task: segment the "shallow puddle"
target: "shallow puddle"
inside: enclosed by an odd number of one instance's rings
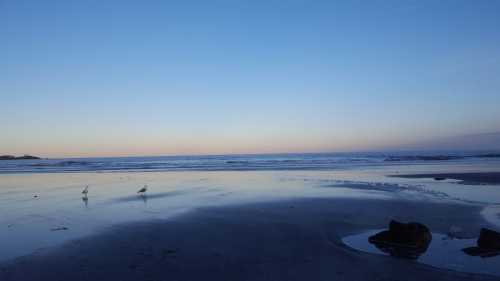
[[[415,260],[409,259],[409,261],[413,261],[441,268],[464,272],[487,274],[500,276],[500,255],[489,257],[470,256],[463,252],[462,249],[476,246],[476,239],[451,239],[446,235],[436,233],[432,233],[432,240],[426,251]],[[368,241],[369,237],[383,230],[382,229],[368,231],[360,234],[345,237],[341,240],[348,246],[361,251],[378,254],[389,255],[389,253],[384,252]]]

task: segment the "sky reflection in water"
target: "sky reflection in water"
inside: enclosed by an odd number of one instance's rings
[[[460,202],[461,197],[483,202],[500,203],[500,188],[485,186],[465,186],[450,182],[437,182],[426,179],[411,179],[389,178],[384,175],[398,173],[435,171],[436,167],[432,165],[419,165],[417,166],[397,166],[360,168],[335,171],[234,171],[200,172],[196,171],[172,172],[60,173],[0,174],[0,238],[1,244],[0,261],[31,253],[36,250],[61,244],[66,241],[92,234],[114,225],[129,222],[154,219],[165,219],[199,207],[212,206],[221,206],[241,203],[313,197],[345,197],[386,199],[402,197],[418,200],[454,200]],[[403,186],[392,191],[374,188],[374,183],[385,183],[389,186]],[[145,197],[139,196],[137,191],[146,184],[150,187]],[[85,185],[89,185],[88,197],[84,198],[81,193]],[[471,169],[475,167],[452,167],[453,171]],[[436,196],[437,192],[444,192],[448,197],[444,198]],[[67,230],[55,230],[65,227]]]

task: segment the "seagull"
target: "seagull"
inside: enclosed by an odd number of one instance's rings
[[[144,187],[140,189],[137,193],[143,195],[144,195],[147,190],[148,186],[146,185],[144,185]]]
[[[87,185],[82,192],[82,195],[83,193],[85,197],[86,195],[87,197],[88,191],[89,186]]]

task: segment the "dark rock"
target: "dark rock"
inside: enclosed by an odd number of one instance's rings
[[[500,158],[500,154],[492,153],[488,153],[490,154],[482,154],[474,156],[474,157],[483,158]]]
[[[431,239],[431,235],[429,229],[425,226],[419,223],[402,223],[392,220],[389,225],[389,230],[380,233],[371,237],[371,240],[380,240],[389,242],[394,243],[404,244],[410,246],[418,247],[427,244]]]
[[[446,178],[444,177],[434,177],[434,180],[439,181],[446,180]]]
[[[487,257],[491,257],[496,256],[500,254],[500,233],[486,228],[481,228],[480,235],[477,241],[477,247],[470,247],[462,249],[466,254],[473,256]]]
[[[478,247],[487,249],[491,249],[500,250],[500,233],[489,229],[483,228],[482,228],[478,239],[477,242]]]
[[[57,228],[52,228],[51,231],[56,231],[67,230],[70,228],[64,227],[55,227]]]
[[[16,160],[21,160],[36,159],[40,159],[39,157],[28,155],[23,155],[25,156],[16,157]]]
[[[0,160],[19,160],[36,159],[42,159],[40,158],[35,156],[27,155],[22,156],[18,157],[17,157],[10,155],[1,155],[0,158]]]
[[[17,157],[11,155],[0,155],[0,160],[13,160]]]
[[[392,220],[389,225],[389,230],[380,232],[370,237],[369,238],[369,242],[375,245],[381,250],[390,254],[393,256],[415,259],[417,258],[426,251],[432,239],[432,236],[428,228],[422,224],[413,222],[409,223],[402,223]]]
[[[461,250],[468,255],[473,256],[478,256],[484,258],[492,257],[500,255],[500,251],[498,250],[483,249],[479,247],[468,247]]]
[[[431,156],[425,155],[415,155],[411,156],[390,156],[383,160],[391,162],[396,161],[443,161],[460,159],[464,158],[462,156],[448,155],[429,155]]]

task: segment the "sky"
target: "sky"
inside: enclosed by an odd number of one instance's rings
[[[356,1],[267,0],[159,1],[131,1],[121,0],[99,1],[42,1],[0,0],[0,154],[32,154],[47,157],[301,152],[323,152],[373,150],[435,138],[500,131],[500,1]]]

